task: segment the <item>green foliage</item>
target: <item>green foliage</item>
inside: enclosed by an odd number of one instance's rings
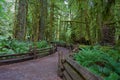
[[[120,64],[119,57],[120,55],[118,51],[113,49],[106,50],[102,50],[101,47],[102,46],[91,46],[87,47],[81,48],[83,49],[74,55],[74,59],[80,64],[87,68],[92,72],[99,75],[100,77],[101,75],[104,79],[105,80],[119,80],[120,78],[120,70],[119,66],[120,68]]]
[[[109,77],[104,79],[107,80],[119,80],[120,78],[120,76],[119,75],[115,73],[111,73]]]
[[[46,41],[44,41],[36,42],[35,44],[32,42],[19,41],[17,40],[5,38],[1,38],[0,41],[0,55],[11,54],[15,54],[19,53],[17,54],[22,53],[27,53],[29,50],[31,45],[33,48],[33,46],[37,46],[37,48],[43,48],[50,47]]]
[[[87,47],[91,47],[88,45],[79,45],[79,49],[86,48]]]
[[[21,53],[25,53],[28,52],[30,44],[28,42],[24,42],[15,40],[3,39],[1,39],[0,42],[1,42],[0,45],[0,55],[7,54]]]
[[[48,42],[43,40],[44,41],[36,42],[35,44],[37,48],[43,48],[50,47],[48,44]]]
[[[10,2],[6,0],[0,0],[0,37],[3,36],[8,36],[6,37],[11,36],[12,36],[13,23],[14,19],[13,20],[14,14],[13,10],[12,12],[13,8],[14,5],[13,4],[15,3],[11,2]]]

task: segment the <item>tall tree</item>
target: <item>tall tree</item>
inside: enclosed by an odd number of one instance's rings
[[[19,40],[25,40],[26,34],[26,27],[27,19],[27,15],[28,5],[27,0],[18,0],[20,1],[16,0],[16,4],[15,8],[17,5],[17,1],[18,3],[18,8],[16,16],[15,15],[16,18],[14,32],[15,30],[14,34],[14,37]]]
[[[110,23],[114,21],[114,19],[113,10],[112,10],[114,3],[115,5],[115,0],[109,0],[105,1],[101,1],[103,2],[103,13],[102,14],[103,20],[102,24],[103,22],[102,31],[102,43],[106,43],[113,44],[115,43],[115,28],[114,24],[112,24]]]
[[[32,16],[32,30],[31,28],[32,32],[32,40],[34,41],[38,41],[39,39],[40,29],[39,31],[40,26],[39,22],[40,24],[40,0],[33,0],[31,6],[32,4],[32,12],[31,10]]]
[[[48,8],[47,4],[47,0],[40,0],[41,5],[40,6],[40,24],[39,22],[40,25],[39,29],[40,33],[39,36],[39,40],[43,40],[45,35],[46,34],[44,34],[47,22],[47,6]]]
[[[33,0],[29,1],[29,6],[30,4],[29,9],[30,9],[29,12],[29,19],[32,19],[28,21],[31,22],[30,25],[31,23],[29,31],[30,33],[29,32],[30,38],[33,42],[34,41],[42,40],[46,37],[44,37],[45,32],[45,28],[47,24],[47,6],[48,8],[47,4],[47,0]]]

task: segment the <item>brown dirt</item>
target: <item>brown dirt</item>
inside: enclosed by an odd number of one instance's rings
[[[8,65],[0,66],[0,80],[61,80],[59,76],[58,78],[57,71],[57,64],[58,60],[57,51],[56,53],[43,58],[38,59],[34,60],[27,61],[19,63],[12,64]],[[70,52],[66,49],[64,48],[60,48],[59,46],[58,51],[62,51],[63,53],[67,53]]]

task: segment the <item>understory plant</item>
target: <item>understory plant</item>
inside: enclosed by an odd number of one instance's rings
[[[51,46],[49,44],[48,46],[48,42],[44,40],[42,41],[36,42],[35,45],[37,48],[46,48]]]
[[[15,54],[19,53],[17,54],[21,53],[25,53],[29,52],[31,45],[33,48],[33,46],[37,46],[37,48],[43,48],[50,47],[46,41],[42,41],[36,42],[36,45],[32,42],[24,41],[20,41],[12,39],[6,39],[8,38],[4,39],[0,39],[0,55],[11,54]]]
[[[102,77],[103,78],[105,79],[103,80],[120,80],[120,54],[118,50],[115,50],[111,48],[112,49],[106,49],[108,50],[102,49],[102,47],[100,46],[91,46],[87,47],[81,48],[81,50],[73,56],[76,61],[81,65],[85,67],[89,70],[95,74],[96,74]]]
[[[26,42],[14,40],[10,39],[12,40],[8,39],[2,39],[4,40],[0,40],[0,55],[9,54],[21,53],[25,53],[29,51],[29,46],[32,45],[28,43],[30,42]]]

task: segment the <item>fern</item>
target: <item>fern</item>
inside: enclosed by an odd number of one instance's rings
[[[37,46],[37,48],[41,48],[50,47],[46,41],[42,41],[34,43],[37,44],[35,45],[32,43],[34,42],[26,42],[14,40],[10,39],[12,40],[8,40],[7,38],[1,38],[0,41],[1,42],[0,45],[0,55],[10,54],[21,53],[27,53],[29,50],[30,46],[31,46]]]
[[[35,45],[37,48],[41,48],[50,47],[47,42],[48,41],[39,41],[41,42],[36,42]]]
[[[105,50],[101,49],[101,46],[88,46],[90,47],[85,47],[81,48],[81,50],[73,56],[76,61],[80,64],[85,67],[89,70],[95,74],[96,74],[104,78],[104,80],[119,80],[120,78],[119,79],[120,75],[120,67],[119,69],[120,65],[120,62],[118,61],[117,61],[119,54],[118,52],[117,54],[117,51],[113,49],[109,49]],[[116,79],[113,79],[114,78]]]

